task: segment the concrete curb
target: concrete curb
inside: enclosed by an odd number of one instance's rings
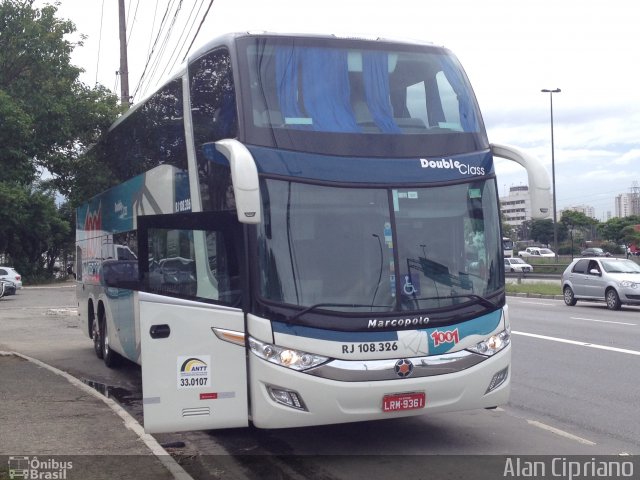
[[[84,392],[102,401],[123,420],[124,426],[135,433],[140,439],[158,459],[163,466],[169,471],[175,480],[194,480],[150,434],[145,433],[143,427],[131,415],[112,399],[106,397],[95,390],[69,374],[39,360],[17,352],[12,351],[8,352],[4,351],[0,351],[0,356],[16,356],[33,363],[54,373],[64,378],[70,383]]]

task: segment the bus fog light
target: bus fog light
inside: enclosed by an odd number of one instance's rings
[[[301,410],[307,411],[307,409],[299,394],[297,392],[280,388],[273,386],[267,386],[267,389],[272,399],[276,402],[283,405],[293,408]]]
[[[509,367],[506,367],[495,374],[494,374],[485,393],[485,395],[489,393],[494,390],[500,386],[507,380]]]
[[[496,334],[495,334],[481,342],[480,342],[475,345],[468,348],[468,350],[482,355],[491,356],[499,352],[510,344],[510,329],[508,328]]]
[[[262,342],[252,337],[249,337],[249,346],[252,352],[261,358],[275,364],[296,370],[301,371],[314,367],[327,362],[330,358],[293,349],[285,348]]]

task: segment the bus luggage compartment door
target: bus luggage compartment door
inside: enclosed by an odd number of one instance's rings
[[[247,377],[245,351],[242,340],[244,336],[243,312],[238,309],[140,292],[139,296],[144,425],[146,432],[151,433],[241,427],[248,425]],[[226,337],[218,332],[225,332]]]

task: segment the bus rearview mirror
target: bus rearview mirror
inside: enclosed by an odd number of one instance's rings
[[[216,149],[220,152],[228,159],[231,171],[231,175],[238,219],[239,223],[250,224],[257,224],[261,223],[261,212],[259,178],[256,164],[249,150],[241,143],[234,139],[225,139],[216,142]]]

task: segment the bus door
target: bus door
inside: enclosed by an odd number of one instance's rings
[[[245,338],[245,321],[242,303],[246,282],[241,253],[243,249],[242,229],[235,215],[205,213],[182,213],[176,214],[138,217],[139,264],[141,283],[139,299],[144,425],[148,433],[239,427],[248,426],[248,407]]]

